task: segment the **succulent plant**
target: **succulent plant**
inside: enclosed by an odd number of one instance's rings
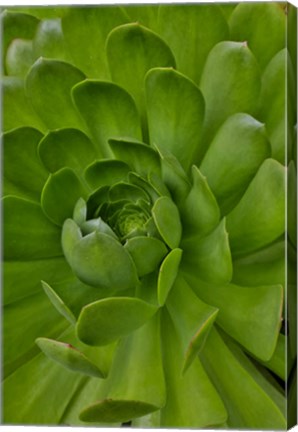
[[[129,422],[134,427],[153,427],[285,429],[288,421],[287,391],[290,387],[290,402],[294,407],[295,355],[295,218],[289,211],[288,240],[285,236],[285,187],[288,172],[289,196],[294,202],[296,170],[295,135],[295,9],[285,3],[262,3],[78,7],[45,8],[10,8],[2,13],[4,70],[2,82],[4,106],[3,135],[4,176],[3,199],[4,235],[4,423],[17,424],[117,425]],[[289,89],[286,108],[285,76]],[[285,39],[287,18],[288,22],[288,45]]]

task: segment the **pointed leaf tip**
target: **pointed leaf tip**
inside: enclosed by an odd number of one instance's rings
[[[105,376],[103,372],[99,370],[97,366],[90,361],[86,356],[70,344],[61,342],[55,340],[44,338],[36,338],[36,343],[39,347],[44,353],[46,355],[53,360],[59,363],[63,366],[73,371],[85,374],[89,376],[100,378],[104,378]]]

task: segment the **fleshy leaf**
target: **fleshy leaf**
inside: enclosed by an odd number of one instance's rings
[[[67,46],[76,66],[82,70],[89,78],[99,78],[104,79],[109,78],[109,74],[105,51],[105,43],[108,33],[115,27],[127,22],[127,18],[121,9],[116,7],[80,7],[72,6],[62,18],[62,26],[65,39]],[[80,29],[79,33],[76,29]]]
[[[137,270],[139,276],[143,276],[156,270],[160,264],[162,260],[167,253],[167,249],[163,242],[153,237],[133,237],[125,242],[124,248],[128,251],[132,258],[136,266]]]
[[[168,297],[167,303],[167,307],[178,334],[181,340],[183,348],[184,356],[183,373],[185,373],[193,362],[198,354],[202,349],[218,313],[219,310],[202,302],[195,294],[184,280],[180,277],[178,277]]]
[[[238,41],[247,41],[258,61],[262,70],[270,60],[279,50],[283,49],[285,45],[286,27],[286,14],[282,7],[277,3],[272,3],[269,5],[262,3],[259,4],[250,3],[246,4],[238,4],[231,16],[229,21],[232,39]]]
[[[11,42],[16,39],[25,39],[29,40],[33,38],[37,27],[39,22],[39,20],[30,14],[13,12],[6,10],[1,14],[1,19],[3,28],[2,65],[5,65],[5,58],[7,49]]]
[[[69,168],[62,168],[62,169],[53,174],[50,175],[43,189],[41,199],[41,203],[43,210],[48,218],[56,224],[61,226],[66,219],[72,216],[74,207],[80,197],[86,197],[86,191],[82,184],[73,170]]]
[[[145,324],[157,311],[157,307],[136,298],[124,297],[116,297],[114,298],[109,298],[97,301],[88,305],[83,308],[77,323],[77,333],[79,338],[85,343],[94,346],[106,345],[128,334]]]
[[[60,280],[64,280],[70,278],[72,275],[71,271],[63,256],[55,258],[51,258],[29,261],[21,261],[17,260],[5,261],[3,265],[3,290],[2,299],[3,305],[15,302],[40,291],[40,282],[43,277],[52,284]]]
[[[193,363],[183,376],[181,372],[185,360],[182,346],[171,320],[165,310],[162,322],[162,329],[164,352],[164,366],[167,389],[167,402],[165,406],[161,411],[160,426],[168,428],[199,428],[214,427],[214,425],[221,424],[227,419],[227,413],[224,405],[216,390],[205,371],[199,359],[195,358]]]
[[[227,225],[232,253],[247,253],[263,247],[277,239],[284,232],[285,226],[285,178],[286,174],[283,166],[273,159],[267,159],[261,166],[242,198],[238,204],[227,217]]]
[[[57,18],[51,19],[45,19],[40,22],[33,40],[33,45],[34,53],[37,58],[41,56],[53,59],[69,61],[70,59],[68,49],[65,43],[64,36],[62,30],[61,23],[61,19]]]
[[[117,27],[109,34],[106,45],[106,49],[108,61],[112,79],[128,91],[133,96],[141,116],[144,136],[144,141],[147,141],[147,127],[145,117],[145,112],[143,88],[143,80],[148,70],[154,67],[175,67],[175,60],[169,48],[163,40],[156,34],[150,30],[136,23],[132,23]]]
[[[8,75],[15,76],[24,77],[27,73],[31,66],[37,58],[33,52],[32,42],[24,39],[14,39],[9,46],[7,51],[6,62],[6,68]]]
[[[285,165],[285,152],[287,144],[290,147],[292,136],[292,131],[296,121],[295,112],[296,101],[295,98],[295,77],[293,67],[287,49],[283,49],[274,56],[266,68],[262,76],[262,85],[260,118],[265,122],[272,149],[272,157]]]
[[[133,142],[126,140],[114,139],[110,139],[109,144],[116,158],[119,158],[132,168],[132,170],[137,172],[140,175],[146,176],[150,173],[160,174],[160,163],[158,155],[153,148],[146,145],[142,143],[137,142]]]
[[[220,212],[215,198],[209,187],[206,178],[201,173],[199,169],[194,165],[192,168],[193,185],[182,207],[182,222],[184,235],[193,234],[203,236],[214,229],[220,221]]]
[[[154,221],[161,236],[168,246],[172,249],[178,248],[181,238],[182,230],[180,218],[178,210],[176,206],[172,200],[168,196],[164,196],[157,199],[152,209],[152,213]]]
[[[264,125],[259,122],[247,114],[237,113],[228,118],[221,127],[210,145],[200,166],[200,170],[207,178],[208,183],[217,200],[223,215],[230,211],[240,199],[248,185],[262,163],[271,153],[270,148],[270,144],[266,136]]]
[[[282,240],[256,252],[245,256],[235,260],[233,260],[233,283],[246,286],[267,285],[279,284],[283,286],[285,285],[285,266],[286,262],[285,257],[285,245],[284,240]]]
[[[39,204],[19,198],[11,196],[3,197],[3,222],[4,259],[10,260],[14,260],[18,259],[23,260],[38,259],[62,256],[62,252],[60,242],[60,229],[50,222],[43,213]]]
[[[268,429],[282,429],[286,428],[286,422],[281,410],[285,405],[285,401],[281,393],[272,386],[251,363],[239,349],[231,351],[216,331],[212,329],[201,356],[202,362],[222,398],[226,401],[226,406],[228,413],[228,427],[240,429],[244,427]],[[217,361],[220,357],[221,361]]]
[[[246,43],[225,41],[217,44],[210,53],[205,64],[200,84],[200,88],[203,94],[206,104],[205,119],[201,150],[198,157],[199,162],[220,125],[231,115],[238,112],[244,112],[253,115],[257,112],[260,88],[260,74],[257,62]]]
[[[106,157],[111,157],[112,153],[108,145],[108,139],[115,137],[130,137],[137,140],[142,140],[139,116],[134,102],[131,96],[122,88],[113,83],[93,80],[87,80],[74,87],[72,94],[75,103],[80,113],[84,119],[96,145],[99,155]]]
[[[109,235],[97,232],[93,232],[80,240],[74,247],[71,254],[71,264],[74,272],[81,281],[92,286],[99,287],[109,287],[112,289],[124,290],[135,286],[137,282],[137,276],[135,267],[128,253],[119,242]],[[117,263],[117,271],[115,271],[115,263]]]
[[[159,4],[149,4],[145,6],[141,4],[140,5],[136,4],[128,4],[123,7],[125,11],[129,17],[131,22],[135,22],[139,23],[144,26],[153,30],[154,31],[158,31],[158,17],[160,8]]]
[[[6,131],[16,128],[28,126],[44,131],[45,127],[41,120],[33,109],[25,93],[24,84],[24,80],[20,78],[4,76],[1,80],[3,103],[5,105],[5,109],[3,113],[3,129]]]
[[[171,192],[174,199],[177,204],[181,204],[183,202],[191,188],[191,185],[187,176],[184,170],[179,162],[165,147],[162,147],[155,142],[155,146],[159,153],[161,159],[162,175],[162,179],[166,186]]]
[[[3,421],[7,424],[41,424],[45,426],[59,424],[61,419],[71,400],[81,386],[83,380],[87,379],[79,374],[75,376],[72,372],[66,370],[40,353],[31,361],[22,365],[15,373],[11,375],[5,380],[3,385],[4,395],[6,402],[3,414]],[[16,388],[19,389],[20,394],[16,397]],[[48,391],[50,387],[53,391]],[[43,408],[48,405],[47,409]]]
[[[100,371],[98,367],[94,364],[82,353],[71,345],[66,343],[59,342],[51,339],[43,338],[38,338],[36,342],[40,349],[51,359],[55,361],[68,369],[72,371],[81,373],[90,376],[100,378],[104,378],[104,374]]]
[[[49,301],[45,294],[41,291],[21,300],[8,305],[3,310],[3,318],[4,344],[3,357],[4,375],[5,377],[16,372],[16,370],[31,360],[39,353],[35,343],[35,339],[40,336],[40,332],[48,337],[58,337],[70,324],[61,317],[55,309],[49,305]],[[34,313],[38,309],[38,314]]]
[[[146,99],[150,140],[152,145],[157,144],[168,149],[179,161],[184,169],[188,170],[195,156],[199,146],[202,130],[204,114],[204,99],[198,87],[185,76],[171,69],[159,69],[150,70],[146,77]]]
[[[288,198],[287,205],[287,221],[288,227],[287,227],[289,239],[294,246],[297,247],[297,172],[294,161],[291,161],[288,166],[287,183]]]
[[[223,219],[219,225],[209,234],[201,239],[200,236],[194,236],[187,238],[182,241],[183,256],[182,267],[191,274],[194,274],[202,280],[217,284],[221,284],[229,282],[232,277],[232,259],[229,245],[228,234],[225,225],[225,219]]]
[[[87,221],[83,222],[81,226],[80,225],[81,230],[84,235],[89,234],[95,231],[96,231],[109,235],[118,240],[118,238],[114,231],[110,228],[110,226],[103,221],[99,216],[98,218],[94,219],[90,219]]]
[[[112,186],[109,191],[109,197],[110,201],[115,202],[122,200],[136,201],[140,199],[142,199],[146,201],[149,201],[149,197],[146,192],[142,189],[134,185],[132,185],[128,183],[123,182],[119,182]]]
[[[62,168],[67,167],[71,168],[80,174],[96,157],[96,152],[89,138],[82,132],[76,129],[60,129],[58,130],[50,131],[41,141],[38,149],[39,155],[45,167],[52,173],[56,172]]]
[[[220,41],[228,39],[229,31],[228,26],[221,12],[219,5],[215,4],[210,5],[204,4],[183,4],[167,5],[161,4],[158,19],[160,33],[172,50],[175,56],[177,63],[177,69],[197,83],[199,83],[200,77],[209,51]]]
[[[75,205],[74,207],[73,214],[73,219],[78,226],[79,224],[79,226],[85,222],[87,217],[87,206],[86,202],[83,198],[79,198],[79,199]]]
[[[277,341],[278,335],[281,325],[281,319],[283,300],[283,288],[279,285],[271,285],[251,287],[246,287],[229,284],[224,286],[208,285],[192,280],[191,286],[205,302],[219,308],[219,312],[217,318],[217,323],[230,335],[256,356],[264,361],[269,360],[273,354]]]
[[[105,421],[110,422],[119,421],[123,422],[159,409],[165,404],[166,397],[160,338],[160,331],[159,316],[157,315],[152,318],[144,325],[133,333],[121,341],[116,353],[113,365],[106,383],[107,394],[106,398],[88,407],[81,413],[80,417],[86,421]],[[145,339],[146,345],[143,344]]]
[[[77,243],[79,243],[82,238],[82,234],[79,227],[78,226],[74,220],[70,219],[66,219],[63,225],[62,232],[61,242],[64,255],[68,263],[71,265],[72,261],[72,254],[73,250]]]
[[[157,287],[158,293],[158,302],[162,307],[165,303],[168,295],[174,283],[177,276],[182,255],[183,250],[176,248],[171,251],[165,258],[161,264],[158,276],[158,283]]]
[[[77,83],[85,79],[85,77],[83,73],[69,64],[59,61],[40,58],[34,64],[30,70],[26,80],[26,86],[27,94],[34,109],[46,125],[48,129],[69,128],[76,128],[80,129],[84,127],[81,119],[77,113],[71,101],[71,88]]]
[[[41,281],[43,289],[50,300],[51,302],[60,314],[64,316],[71,324],[75,324],[76,320],[73,314],[67,306],[50,285],[43,281]]]
[[[130,170],[127,164],[121,160],[114,160],[101,160],[93,162],[92,164],[88,166],[85,172],[85,177],[88,183],[93,189],[97,189],[101,186],[109,186],[122,180],[125,180]]]
[[[37,130],[32,128],[20,128],[3,134],[3,156],[5,163],[3,167],[4,181],[4,194],[7,195],[11,194],[39,201],[42,188],[47,178],[47,173],[40,163],[37,153],[37,146],[43,135]]]

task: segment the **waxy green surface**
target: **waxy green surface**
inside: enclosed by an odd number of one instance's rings
[[[292,26],[288,32],[288,47],[284,39],[287,18],[293,24],[294,8],[272,3],[149,5],[69,7],[14,7],[2,12],[3,32],[3,237],[4,279],[3,302],[3,419],[5,424],[92,426],[119,426],[130,421],[132,427],[151,428],[286,429],[287,423],[285,384],[290,388],[290,406],[294,406],[292,396],[296,351],[295,292],[296,278],[295,253],[296,241],[295,214],[285,195],[294,203],[296,194],[295,118],[295,47]],[[285,86],[286,76],[288,86],[287,113]]]

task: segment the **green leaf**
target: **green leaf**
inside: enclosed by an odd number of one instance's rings
[[[39,145],[38,150],[39,155],[45,167],[52,173],[56,172],[62,168],[67,167],[71,168],[79,174],[96,158],[96,153],[92,143],[88,137],[82,132],[76,129],[58,129],[60,130],[51,131],[42,139]]]
[[[76,322],[75,316],[73,314],[67,306],[54,290],[52,289],[50,285],[43,281],[41,281],[43,289],[50,300],[51,302],[60,314],[66,318],[71,324],[75,324]]]
[[[171,251],[165,258],[162,263],[159,270],[158,279],[157,292],[158,290],[158,302],[161,307],[165,304],[168,295],[175,281],[177,276],[182,255],[183,251],[177,248]]]
[[[1,79],[1,84],[3,101],[3,105],[5,105],[5,109],[3,113],[3,129],[6,131],[16,128],[28,126],[44,131],[45,127],[38,116],[33,109],[25,93],[24,84],[24,80],[20,78],[3,76]]]
[[[132,185],[128,183],[123,182],[119,182],[112,186],[109,191],[109,197],[110,201],[115,202],[123,200],[135,201],[135,202],[141,199],[146,201],[148,202],[149,201],[149,197],[146,192],[142,189],[134,185]]]
[[[83,198],[86,197],[86,191],[79,179],[73,170],[69,168],[63,168],[55,173],[50,175],[42,191],[41,202],[42,208],[48,218],[54,223],[61,226],[65,220],[73,215],[73,209],[79,198]]]
[[[167,245],[172,249],[178,248],[181,238],[182,232],[182,228],[178,209],[172,200],[168,196],[164,196],[157,199],[152,209],[152,215],[157,228],[161,236]]]
[[[59,342],[51,339],[43,338],[38,338],[36,342],[40,349],[43,351],[46,356],[72,371],[81,373],[86,375],[91,376],[98,378],[104,378],[104,375],[97,366],[90,361],[86,356],[70,344]]]
[[[125,180],[130,170],[127,164],[121,160],[114,160],[99,160],[94,162],[88,166],[85,172],[85,177],[88,183],[93,189],[97,189],[101,186],[109,186],[122,180]]]
[[[86,236],[74,246],[71,256],[71,264],[74,272],[81,281],[92,286],[99,287],[110,287],[111,289],[122,290],[134,287],[137,283],[137,276],[135,267],[128,253],[119,242],[109,235],[97,231]],[[115,271],[115,262],[117,265],[117,271]]]
[[[80,416],[84,421],[101,422],[129,421],[134,418],[157,410],[165,404],[166,396],[161,348],[159,316],[157,315],[152,318],[143,326],[121,341],[115,355],[115,359],[106,384],[106,397],[84,409]],[[144,346],[144,340],[147,342]]]
[[[72,256],[73,250],[77,243],[79,243],[82,238],[82,234],[80,229],[79,227],[74,220],[70,219],[66,219],[63,225],[62,231],[61,242],[64,255],[67,261],[71,266],[72,262]]]
[[[109,32],[115,27],[127,22],[127,16],[117,7],[85,7],[83,5],[79,7],[74,6],[68,9],[66,14],[62,17],[62,25],[64,37],[69,51],[74,61],[75,65],[79,68],[90,78],[99,78],[104,79],[109,78],[109,73],[105,51],[105,42]]]
[[[161,38],[150,30],[135,23],[120,26],[111,31],[106,42],[106,51],[112,79],[118,84],[127,90],[133,96],[141,116],[144,136],[144,141],[147,141],[147,128],[145,116],[145,112],[143,88],[143,80],[148,70],[154,67],[175,67],[175,60],[169,48]]]
[[[151,147],[142,143],[138,142],[132,142],[127,140],[119,139],[110,139],[109,144],[113,153],[115,157],[120,159],[130,166],[132,170],[142,176],[146,176],[151,173],[160,174],[160,163],[158,155],[156,151]]]
[[[276,348],[273,355],[268,361],[262,363],[264,366],[272,371],[283,380],[286,381],[289,377],[290,372],[293,365],[290,356],[289,357],[286,365],[286,358],[285,353],[287,349],[286,345],[288,341],[286,336],[280,333],[278,337]]]
[[[227,217],[227,227],[229,234],[231,248],[233,253],[247,253],[263,247],[277,239],[284,232],[285,226],[285,170],[283,166],[273,159],[267,159],[261,166],[239,203]]]
[[[160,427],[169,428],[201,428],[214,427],[214,425],[221,424],[228,418],[224,404],[203,368],[199,359],[195,358],[192,365],[184,375],[181,372],[185,360],[182,346],[171,320],[165,310],[163,314],[162,327],[162,338],[164,349],[164,366],[167,389],[167,402],[165,406],[161,411]]]
[[[164,147],[162,147],[156,143],[155,146],[157,149],[161,158],[162,176],[163,181],[168,189],[169,189],[174,199],[177,204],[181,204],[183,202],[191,188],[191,185],[185,172],[178,160]]]
[[[60,230],[45,217],[39,204],[19,198],[11,196],[3,197],[3,235],[4,247],[3,251],[4,259],[9,260],[30,260],[62,256],[62,252],[60,242]]]
[[[154,31],[158,32],[158,17],[160,9],[160,5],[156,4],[148,4],[144,5],[140,4],[141,5],[135,4],[128,4],[123,7],[124,10],[130,18],[130,22],[134,22],[139,23],[144,26]]]
[[[178,159],[185,170],[188,170],[197,152],[199,147],[204,115],[204,100],[200,91],[196,85],[185,76],[171,69],[167,69],[157,68],[149,71],[146,77],[146,99],[150,140],[152,145],[156,144],[166,148]]]
[[[152,203],[154,203],[161,195],[161,194],[150,182],[146,181],[143,177],[139,175],[134,172],[130,172],[128,176],[129,183],[139,187],[145,191],[149,196]],[[166,195],[170,195],[167,192]]]
[[[80,228],[81,228],[82,232],[84,235],[89,234],[95,231],[97,231],[109,235],[118,240],[117,236],[107,223],[106,224],[100,217],[96,219],[90,219],[87,221],[83,222]]]
[[[79,199],[75,205],[74,207],[73,214],[73,219],[76,224],[80,226],[82,224],[85,222],[86,222],[87,214],[87,206],[86,202],[83,198],[79,198]]]
[[[26,75],[31,66],[37,58],[34,54],[31,40],[21,39],[14,39],[9,46],[7,51],[6,60],[6,64],[5,64],[8,76],[9,75],[23,77]]]
[[[270,144],[266,136],[264,125],[247,114],[237,113],[227,119],[218,131],[206,153],[200,166],[200,170],[207,178],[208,183],[217,200],[223,214],[228,213],[238,202],[263,161],[270,156]]]
[[[74,87],[72,93],[74,101],[80,113],[84,119],[96,145],[98,153],[104,157],[111,157],[112,155],[108,142],[110,138],[127,136],[137,140],[142,140],[139,116],[134,102],[131,96],[123,89],[113,83],[93,80],[87,80]]]
[[[3,134],[3,156],[5,163],[3,167],[4,181],[4,195],[13,194],[39,201],[42,188],[47,178],[48,174],[39,161],[37,153],[37,147],[38,143],[43,136],[38,130],[31,128],[20,128]]]
[[[196,358],[197,355],[202,349],[218,313],[218,309],[210,306],[202,302],[195,294],[183,278],[178,277],[168,297],[166,305],[178,334],[181,340],[183,348],[184,356],[183,373],[186,372]]]
[[[287,179],[288,195],[287,206],[288,214],[287,212],[288,235],[290,240],[295,247],[297,247],[297,174],[295,164],[293,160],[289,163],[288,170]]]
[[[277,52],[285,47],[286,25],[287,17],[282,5],[275,3],[266,4],[262,3],[257,4],[251,3],[247,4],[238,4],[234,10],[229,21],[232,39],[238,41],[247,41],[248,45],[256,57],[262,69],[263,69],[270,60]]]
[[[286,126],[290,129],[286,140],[290,140],[291,130],[296,122],[295,115],[295,108],[296,101],[294,100],[295,89],[295,79],[287,49],[283,49],[274,56],[266,68],[262,76],[262,84],[260,117],[265,122],[272,149],[272,157],[285,165],[286,137]],[[287,86],[285,84],[287,78]]]
[[[248,287],[239,286],[230,284],[222,286],[210,285],[206,285],[197,281],[193,280],[191,286],[205,302],[219,309],[217,319],[217,323],[231,336],[235,339],[254,355],[264,361],[269,360],[274,353],[281,324],[281,319],[283,300],[283,288],[279,285],[271,285]]]
[[[233,428],[240,429],[244,427],[268,429],[281,429],[286,428],[286,421],[284,416],[275,400],[278,400],[285,408],[285,401],[281,394],[270,384],[263,377],[239,349],[231,351],[214,328],[210,333],[201,357],[204,366],[225,403],[228,413],[228,427]],[[217,361],[220,357],[221,361]]]
[[[4,381],[3,387],[3,391],[6,402],[3,417],[4,422],[8,424],[37,424],[45,426],[59,424],[62,417],[70,402],[80,388],[83,379],[80,375],[74,376],[73,372],[67,371],[57,364],[40,354],[29,362],[24,364],[13,374]],[[16,389],[18,396],[16,398]],[[48,409],[44,409],[46,405]]]
[[[160,5],[158,20],[160,34],[169,45],[175,56],[177,63],[177,69],[197,83],[199,83],[200,77],[208,54],[215,44],[223,40],[228,40],[230,31],[218,4],[209,5],[205,4],[186,4],[164,5]]]
[[[65,43],[64,36],[62,31],[61,22],[61,18],[54,18],[52,19],[45,19],[40,22],[33,40],[33,47],[36,58],[40,57],[44,57],[59,60],[69,61],[70,59],[68,48]]]
[[[73,128],[84,129],[83,123],[71,101],[71,88],[77,83],[85,79],[85,77],[83,73],[69,64],[60,61],[41,58],[34,63],[30,70],[26,80],[26,88],[28,97],[34,109],[46,125],[48,129]]]
[[[13,373],[25,363],[29,361],[38,353],[38,349],[35,344],[35,339],[41,334],[51,337],[57,337],[69,325],[57,312],[54,308],[50,307],[48,299],[41,290],[40,292],[6,306],[3,311],[3,325],[4,337],[3,341],[5,345],[3,352],[3,357],[4,373],[5,377]]]
[[[229,282],[232,277],[232,259],[229,244],[228,235],[225,224],[225,218],[220,223],[211,233],[204,237],[198,236],[194,236],[184,239],[183,240],[181,246],[183,250],[183,255],[182,268],[192,274],[194,274],[202,280],[216,284],[223,284]]]
[[[259,67],[255,58],[245,43],[225,41],[217,44],[210,53],[205,64],[200,84],[200,88],[203,94],[206,104],[206,110],[203,136],[201,141],[202,145],[200,154],[198,156],[198,161],[201,159],[217,130],[226,119],[233,114],[238,112],[242,112],[254,115],[257,111],[259,99],[260,85],[260,76]]]
[[[29,6],[15,6],[10,8],[10,11],[21,13],[28,14],[39,19],[43,19],[58,18],[62,17],[67,12],[68,8],[63,6],[51,7],[50,6],[44,7],[37,6],[35,7],[31,5]]]
[[[181,211],[182,217],[182,222],[184,235],[195,234],[198,236],[204,236],[214,229],[218,224],[220,220],[220,212],[215,198],[209,187],[206,178],[201,173],[199,169],[194,165],[192,169],[193,184],[191,190],[187,196]]]
[[[167,253],[167,249],[163,242],[153,237],[134,237],[127,240],[124,247],[129,253],[131,255],[137,270],[138,274],[140,277],[152,272],[158,268],[162,260]]]
[[[124,297],[116,297],[114,298],[109,298],[97,301],[88,305],[83,308],[77,323],[77,333],[79,338],[85,343],[94,346],[106,345],[130,333],[145,324],[157,311],[157,307],[136,298]]]
[[[16,260],[12,261],[7,261],[3,263],[3,290],[2,301],[4,305],[15,302],[40,291],[41,287],[40,282],[43,277],[52,284],[60,280],[64,280],[71,277],[71,271],[63,256],[57,258],[51,258],[29,261],[20,261]]]
[[[8,10],[4,10],[1,15],[1,19],[3,28],[2,64],[5,65],[5,58],[7,49],[11,42],[16,39],[25,39],[29,40],[33,38],[38,24],[39,20],[32,16],[26,13],[22,13],[12,12]]]
[[[258,251],[233,261],[233,283],[246,286],[269,285],[278,284],[285,286],[285,243],[284,240],[276,243]]]

